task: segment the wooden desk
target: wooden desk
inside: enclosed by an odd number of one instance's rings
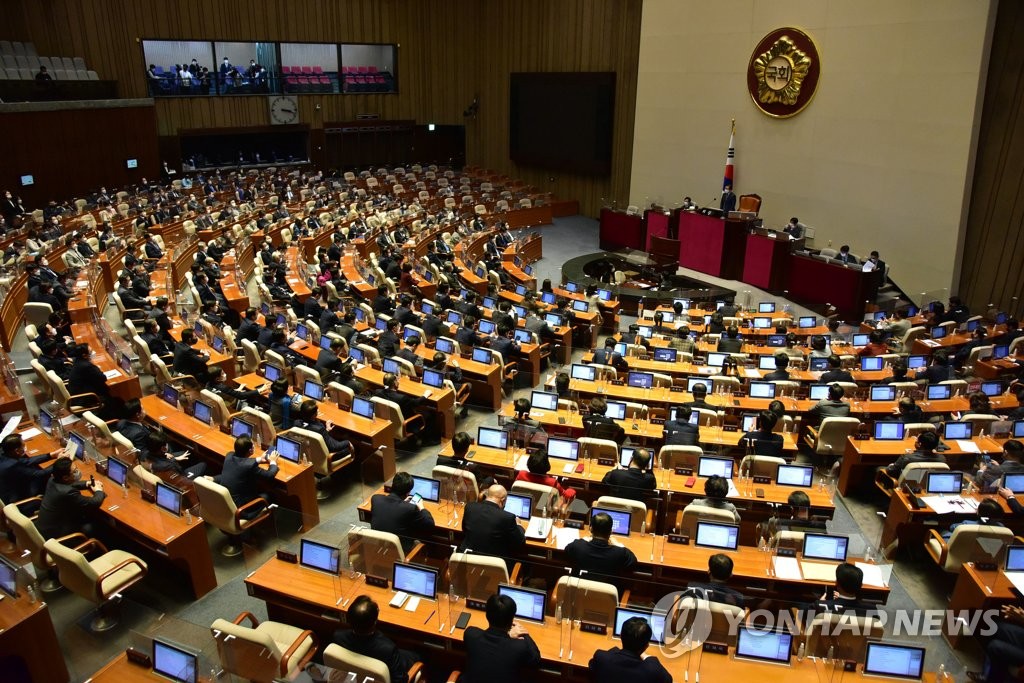
[[[928,536],[926,522],[939,520],[939,515],[931,508],[926,506],[921,509],[913,509],[906,494],[898,489],[893,491],[883,526],[880,543],[880,549],[888,557],[892,556],[899,545],[923,544]],[[974,493],[970,497],[980,501],[986,498],[994,500],[1000,504],[1007,519],[1007,526],[1015,529],[1021,526],[1021,522],[1010,519],[1010,511],[1004,500],[997,495],[986,495]],[[975,510],[964,509],[965,511],[946,514],[941,516],[945,527],[954,522],[976,517]]]
[[[451,438],[455,433],[454,399],[455,395],[451,389],[443,388],[439,389],[433,388],[413,380],[406,376],[400,376],[398,389],[403,393],[414,397],[425,398],[436,413],[437,425],[443,438]],[[383,387],[383,372],[370,366],[364,366],[354,373],[361,380],[377,387]],[[429,390],[430,396],[425,396]],[[407,420],[411,416],[405,416]]]
[[[25,666],[32,681],[43,683],[67,683],[69,677],[62,650],[55,631],[46,602],[38,600],[30,604],[27,592],[23,591],[18,598],[4,597],[0,604],[0,661],[10,658],[20,660]],[[11,674],[9,669],[1,678]]]
[[[115,359],[110,357],[96,333],[91,323],[74,323],[71,327],[73,337],[76,343],[88,345],[94,356],[91,361],[103,372],[118,371],[118,376],[107,379],[106,384],[111,395],[124,400],[143,397],[139,378],[137,374],[126,375]]]
[[[211,427],[170,406],[158,396],[152,395],[141,398],[142,406],[147,418],[159,425],[183,442],[190,443],[201,457],[218,468],[222,467],[226,453],[233,449],[234,438],[215,427]],[[275,479],[275,490],[283,494],[278,501],[283,507],[298,511],[302,517],[302,529],[308,530],[319,524],[319,511],[316,499],[316,486],[312,466],[293,463],[283,459],[278,460],[279,471]]]
[[[226,378],[231,379],[237,375],[237,364],[234,355],[217,352],[207,341],[204,335],[196,335],[196,342],[193,348],[198,351],[207,354],[208,358],[207,363],[208,367],[216,366],[222,369]],[[179,317],[172,317],[173,326],[169,333],[176,343],[181,340],[181,333],[186,327]]]
[[[950,596],[947,608],[955,614],[985,610],[996,609],[1005,604],[1016,603],[1019,599],[1012,589],[1013,585],[1001,570],[989,571],[979,570],[973,562],[965,562],[962,567]],[[947,643],[956,650],[972,636],[965,635],[960,628],[954,633],[948,620],[943,620],[942,631]]]

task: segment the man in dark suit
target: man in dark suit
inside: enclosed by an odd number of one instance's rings
[[[665,439],[665,445],[697,445],[699,440],[699,426],[689,422],[693,412],[690,407],[683,405],[674,409],[673,419],[666,421],[663,427]]]
[[[850,405],[842,400],[845,394],[844,388],[838,384],[830,384],[827,398],[820,401],[811,408],[807,414],[807,424],[814,426],[820,425],[823,420],[828,417],[846,417],[850,415]]]
[[[144,251],[147,259],[158,259],[163,256],[163,252],[153,235],[149,235],[144,246]]]
[[[722,197],[720,203],[720,207],[721,211],[727,214],[736,210],[737,201],[737,197],[733,191],[731,184],[726,184],[723,189]]]
[[[614,337],[607,337],[602,348],[595,350],[593,357],[593,363],[597,364],[610,366],[621,372],[628,369],[628,365],[622,355],[614,349],[617,341]]]
[[[733,573],[733,561],[729,556],[723,553],[718,553],[709,557],[708,564],[709,581],[705,582],[692,581],[688,583],[685,594],[708,599],[709,601],[723,603],[736,606],[742,606],[744,602],[743,594],[727,585]]]
[[[683,404],[692,409],[699,409],[715,411],[719,409],[706,401],[707,391],[707,385],[701,383],[693,385],[692,394],[694,400]]]
[[[731,326],[727,328],[725,337],[720,338],[717,347],[717,352],[732,353],[741,353],[743,343],[739,336],[738,327]]]
[[[582,418],[586,437],[613,440],[621,446],[625,439],[625,430],[613,418],[606,416],[607,402],[602,397],[598,396],[590,400],[590,412]]]
[[[70,351],[73,360],[73,364],[68,376],[67,389],[71,395],[90,393],[96,394],[104,403],[103,418],[110,419],[120,416],[120,401],[111,399],[106,377],[102,370],[90,360],[91,352],[89,346],[84,344],[79,344]]]
[[[610,487],[611,495],[643,502],[646,496],[656,488],[656,479],[650,468],[651,454],[647,449],[637,448],[634,452],[630,463],[627,469],[616,468],[606,473],[602,481]]]
[[[48,371],[52,370],[62,379],[67,382],[70,375],[71,366],[56,340],[52,339],[46,339],[39,344],[41,354],[38,360],[43,367]]]
[[[820,382],[827,384],[837,382],[855,382],[855,380],[850,372],[841,368],[841,360],[838,355],[832,354],[828,359],[829,370],[825,371],[820,378]]]
[[[341,355],[346,345],[344,341],[340,339],[332,339],[330,345],[329,349],[320,349],[315,367],[323,378],[333,373],[340,371],[345,362]]]
[[[586,573],[586,578],[614,584],[621,590],[637,564],[637,559],[633,552],[627,548],[610,542],[612,527],[612,519],[608,514],[603,512],[592,516],[590,524],[591,539],[576,539],[567,546],[565,551],[573,576],[582,576],[581,572]]]
[[[465,315],[463,321],[463,326],[459,328],[456,334],[456,340],[462,349],[467,352],[476,347],[483,346],[484,342],[483,338],[478,334],[474,328],[477,320],[473,315]]]
[[[896,461],[886,467],[886,473],[894,479],[898,479],[906,465],[913,463],[932,462],[944,462],[945,458],[940,454],[934,452],[939,442],[938,436],[935,432],[927,431],[918,435],[915,444],[915,451],[899,456]]]
[[[477,553],[505,558],[508,565],[513,564],[511,559],[525,543],[525,529],[519,525],[515,515],[504,510],[507,492],[503,486],[495,484],[486,489],[483,501],[467,503],[463,520],[464,539],[459,547],[460,551],[470,550]]]
[[[782,434],[777,434],[773,431],[778,419],[775,413],[768,411],[763,411],[756,418],[757,429],[746,433],[741,439],[740,444],[752,448],[754,454],[759,455],[778,457],[783,457],[784,440]]]
[[[394,357],[402,359],[410,363],[418,373],[423,368],[423,357],[418,354],[417,350],[421,342],[419,335],[415,334],[411,334],[406,339],[406,346],[398,350]]]
[[[241,436],[235,439],[233,451],[226,454],[223,469],[220,475],[214,477],[214,481],[227,488],[236,507],[240,508],[259,497],[269,504],[270,499],[268,494],[259,492],[260,482],[273,482],[279,468],[276,464],[278,455],[276,451],[269,452],[254,458],[255,447],[251,437]],[[251,519],[262,512],[262,507],[256,506],[242,513],[242,519]],[[268,469],[261,469],[260,464],[268,464]]]
[[[394,356],[397,352],[400,345],[400,338],[397,332],[399,328],[398,321],[393,318],[386,322],[386,328],[379,336],[377,344],[378,350],[382,359]]]
[[[410,651],[399,649],[392,640],[378,631],[377,626],[379,615],[379,607],[368,595],[360,595],[354,599],[348,609],[347,622],[351,626],[351,630],[338,630],[334,632],[333,642],[355,653],[380,661],[388,667],[390,682],[395,683],[407,683],[409,669],[417,662],[422,660],[420,656]]]
[[[791,378],[788,370],[789,360],[789,356],[785,353],[778,353],[774,355],[775,365],[775,370],[766,374],[763,378],[766,381],[787,381]]]
[[[143,421],[144,413],[139,399],[130,399],[125,404],[125,411],[126,417],[118,422],[113,430],[119,433],[130,441],[133,446],[139,451],[139,462],[146,460],[148,456],[146,439],[152,431]]]
[[[8,504],[23,500],[39,494],[46,486],[53,467],[45,468],[40,466],[52,458],[48,452],[31,458],[27,456],[24,442],[20,434],[14,433],[5,437],[0,445],[0,500]]]
[[[207,357],[192,347],[198,342],[193,329],[183,329],[181,335],[181,341],[175,344],[174,351],[173,367],[176,372],[186,375],[192,375],[198,381],[205,384],[207,377]]]
[[[624,680],[633,683],[672,683],[672,677],[657,657],[643,657],[644,653],[649,646],[653,634],[651,626],[646,619],[639,617],[631,617],[624,622],[621,629],[621,637],[622,647],[596,651],[589,663],[590,679],[593,683],[619,683]]]
[[[532,679],[531,673],[539,667],[541,662],[540,651],[526,630],[515,622],[516,604],[510,597],[496,593],[489,598],[486,605],[486,615],[489,627],[485,630],[471,626],[465,630],[463,638],[466,651],[466,664],[460,679],[463,683],[518,683]]]
[[[392,315],[395,307],[391,299],[388,294],[388,289],[386,285],[379,285],[377,289],[377,295],[374,299],[372,305],[373,314],[378,314],[383,313],[387,315]]]
[[[378,494],[371,497],[371,528],[374,530],[393,533],[400,537],[404,551],[408,553],[413,547],[417,537],[430,532],[434,527],[434,521],[430,512],[425,510],[421,502],[412,502],[409,497],[413,487],[413,476],[406,472],[399,472],[394,476],[389,494]]]
[[[497,326],[497,335],[490,340],[490,345],[492,350],[501,354],[502,360],[506,363],[513,361],[515,356],[519,354],[521,348],[519,343],[513,339],[514,330],[511,324],[503,322]]]
[[[88,512],[101,506],[106,496],[101,482],[96,481],[92,484],[76,481],[76,476],[73,470],[74,464],[71,458],[61,457],[53,464],[51,477],[46,486],[38,516],[35,522],[36,527],[44,539],[59,538],[79,531],[90,537],[94,535],[92,525],[82,519]],[[87,488],[92,488],[92,496],[86,496],[81,493]]]
[[[324,422],[317,417],[318,411],[317,401],[309,399],[302,402],[299,407],[298,416],[294,423],[295,426],[320,435],[323,439],[332,459],[352,453],[351,441],[338,439],[330,435],[335,425],[330,421]]]
[[[236,339],[240,345],[241,340],[248,340],[256,344],[259,335],[260,327],[258,320],[258,310],[254,307],[249,307],[246,311],[236,334]]]

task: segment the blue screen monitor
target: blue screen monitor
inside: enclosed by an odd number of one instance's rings
[[[301,452],[301,446],[300,442],[282,435],[277,435],[274,448],[283,459],[296,463],[300,462]]]
[[[704,477],[719,476],[727,479],[731,479],[735,462],[733,459],[702,456],[698,460],[698,477]]]
[[[555,295],[550,292],[543,292],[541,296],[541,301],[546,304],[553,305],[555,302]]]
[[[999,381],[987,381],[981,383],[980,390],[989,397],[995,397],[1001,395],[1003,392],[1002,383]]]
[[[753,318],[753,329],[770,329],[772,326],[772,319],[769,317],[758,316],[758,317]]]
[[[574,363],[571,368],[571,373],[570,375],[572,379],[588,381],[594,381],[596,377],[596,368],[588,365],[576,364]]]
[[[992,358],[996,360],[1004,358],[1009,355],[1009,345],[996,345],[993,347]]]
[[[325,390],[323,385],[311,379],[304,380],[303,395],[308,398],[317,401],[322,401],[324,396]]]
[[[472,361],[485,364],[491,364],[493,361],[491,352],[487,349],[477,347],[473,349],[472,356]]]
[[[776,392],[776,386],[773,382],[754,381],[750,381],[750,398],[774,399]]]
[[[597,292],[598,296],[601,301],[610,301],[612,298],[612,294],[610,290],[604,289],[598,289]]]
[[[931,329],[930,334],[932,339],[940,339],[944,338],[948,335],[948,331],[947,327],[943,326],[936,326]]]
[[[332,574],[338,574],[340,570],[340,550],[336,547],[303,538],[300,543],[299,564],[304,567]]]
[[[817,326],[817,321],[816,317],[812,316],[806,316],[798,318],[798,326],[802,329],[806,329],[813,328]]]
[[[397,361],[393,358],[385,358],[382,362],[382,371],[385,373],[389,373],[397,375],[401,374],[401,367]]]
[[[870,390],[870,401],[893,401],[896,397],[896,388],[889,385],[873,385]]]
[[[481,426],[478,429],[477,443],[482,446],[504,450],[508,447],[508,432],[501,429]]]
[[[371,401],[362,397],[357,396],[353,398],[351,412],[368,419],[374,419],[374,407]]]
[[[213,420],[213,408],[208,404],[198,400],[193,403],[193,417],[207,425],[211,425]]]
[[[780,664],[788,664],[790,660],[790,652],[792,644],[792,634],[782,631],[772,631],[760,630],[745,626],[741,626],[738,633],[736,651],[737,658],[765,661]]]
[[[548,442],[548,453],[549,457],[565,460],[577,461],[579,457],[579,450],[580,444],[574,439],[570,439],[558,437],[549,437]]]
[[[613,634],[615,638],[621,638],[622,629],[626,621],[632,618],[640,618],[646,621],[652,630],[651,643],[665,643],[665,632],[666,616],[664,613],[660,613],[649,610],[638,609],[626,607],[616,607],[615,624]]]
[[[759,302],[758,307],[758,313],[774,313],[776,310],[776,304],[773,302]]]
[[[943,434],[943,438],[949,440],[972,439],[972,422],[948,422],[944,424]]]
[[[653,351],[653,360],[661,362],[675,363],[677,359],[677,349],[671,348],[655,348]]]
[[[432,568],[409,564],[402,562],[395,562],[393,566],[393,587],[396,591],[400,591],[428,599],[436,598],[438,571]]]
[[[810,559],[841,562],[846,561],[849,538],[844,536],[825,534],[805,533],[802,553],[804,559]]]
[[[174,408],[178,408],[179,398],[179,391],[174,387],[169,384],[165,384],[161,392],[161,396],[163,400]]]
[[[349,355],[355,362],[360,363],[365,363],[365,354],[362,349],[352,346],[349,349]]]
[[[921,369],[927,367],[928,363],[928,357],[923,355],[910,355],[906,360],[908,369],[913,370]]]
[[[631,513],[627,510],[622,510],[610,508],[594,507],[591,510],[591,517],[599,513],[604,513],[610,515],[612,522],[612,533],[621,536],[628,536],[630,533]]]
[[[697,523],[695,545],[702,547],[714,548],[722,550],[737,550],[739,538],[739,526],[734,524],[726,524],[701,521]]]
[[[870,341],[870,334],[854,334],[851,342],[853,346],[866,346]]]
[[[589,304],[587,301],[577,300],[573,300],[571,306],[573,311],[584,313],[589,312]]]
[[[629,372],[627,375],[627,385],[631,387],[648,389],[653,386],[653,373],[635,372]]]
[[[880,642],[868,642],[866,648],[864,670],[865,676],[872,676],[910,680],[921,680],[923,671],[925,655],[925,648],[921,647],[898,645],[891,645]]]
[[[884,365],[884,361],[883,357],[873,356],[863,357],[860,360],[861,371],[879,371],[883,369]]]
[[[540,623],[544,622],[546,602],[546,592],[541,590],[526,588],[505,584],[499,584],[498,594],[510,597],[516,603],[516,617],[526,620]]]
[[[264,378],[269,381],[273,382],[281,378],[284,374],[283,370],[279,367],[269,363],[264,366]]]
[[[828,397],[829,385],[825,384],[812,384],[809,388],[809,399],[817,401],[825,400]]]
[[[246,436],[252,438],[254,431],[254,425],[238,417],[232,417],[230,423],[230,432],[232,437]]]
[[[183,496],[182,492],[161,482],[156,483],[155,502],[158,507],[174,515],[179,515],[181,511]]]
[[[927,400],[945,400],[950,399],[952,392],[952,385],[945,385],[939,384],[937,385],[929,385],[927,388]]]
[[[443,373],[432,369],[424,368],[422,380],[425,385],[435,388],[439,388],[443,387],[444,377]]]
[[[177,683],[197,683],[199,666],[198,654],[160,639],[154,638],[152,642],[152,660],[153,672],[159,676]]]
[[[454,353],[455,347],[455,342],[448,338],[442,337],[438,337],[435,344],[435,350],[446,354],[450,354]]]
[[[107,461],[107,465],[108,469],[107,474],[108,478],[117,485],[122,486],[126,483],[129,469],[127,464],[115,458],[111,457]]]

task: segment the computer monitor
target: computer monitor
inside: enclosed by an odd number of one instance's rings
[[[413,480],[412,494],[417,494],[424,500],[437,503],[440,499],[440,481],[435,479],[411,475]]]
[[[736,643],[736,657],[741,658],[785,664],[789,664],[790,660],[792,643],[792,634],[784,631],[761,630],[747,626],[740,626]]]
[[[165,384],[161,392],[161,396],[163,400],[176,409],[179,403],[179,391],[174,387],[169,384]]]
[[[330,346],[333,339],[326,334],[321,336],[319,343],[320,348],[326,350],[330,350]]]
[[[531,516],[532,498],[530,495],[523,495],[510,492],[507,495],[504,510],[513,514],[520,519],[529,520]]]
[[[627,385],[631,387],[648,389],[653,386],[653,373],[637,372],[632,371],[627,373]]]
[[[238,417],[232,417],[230,421],[230,432],[232,437],[246,436],[252,438],[254,431],[254,425]]]
[[[427,368],[424,368],[422,380],[425,385],[435,388],[442,388],[444,381],[444,374],[439,371]]]
[[[905,431],[905,424],[901,422],[895,422],[879,421],[874,423],[873,436],[875,440],[880,440],[895,441],[904,439]]]
[[[682,310],[689,310],[691,306],[690,300],[681,298],[673,299],[673,306],[678,302],[681,306]]]
[[[881,371],[884,366],[884,358],[877,356],[869,356],[860,358],[860,367],[861,371]]]
[[[948,422],[944,424],[943,434],[943,438],[948,440],[967,439],[972,438],[972,422]]]
[[[360,349],[354,346],[349,346],[349,355],[355,362],[360,363],[365,363],[365,353]]]
[[[869,396],[871,401],[893,401],[896,397],[896,388],[888,385],[873,385],[871,387]]]
[[[592,366],[573,363],[572,366],[570,375],[572,379],[588,381],[594,381],[596,377],[596,369]]]
[[[283,369],[271,363],[267,363],[264,367],[264,378],[271,382],[278,380],[284,375]]]
[[[336,547],[320,543],[303,538],[300,543],[299,564],[304,567],[337,575],[340,570],[340,550]]]
[[[546,592],[541,590],[520,587],[507,584],[499,584],[499,595],[509,596],[516,603],[516,617],[530,621],[543,623],[545,615],[546,603]]]
[[[778,469],[777,478],[777,484],[781,486],[808,487],[813,485],[814,468],[810,466],[788,465],[780,465]]]
[[[605,301],[610,301],[612,298],[612,294],[610,290],[604,289],[598,289],[597,292],[600,300]]]
[[[308,328],[306,324],[300,322],[296,324],[295,331],[296,336],[304,341],[308,341],[309,333]]]
[[[960,494],[963,487],[963,473],[958,471],[932,471],[926,473],[926,491],[930,494]]]
[[[940,339],[945,338],[948,334],[948,329],[944,326],[937,326],[930,329],[930,335],[932,339]]]
[[[42,431],[48,435],[52,435],[53,431],[52,425],[55,418],[45,408],[41,408],[39,415],[39,423]]]
[[[1004,570],[1009,572],[1012,571],[1024,571],[1024,545],[1011,545],[1006,547],[1005,565]]]
[[[758,366],[760,370],[776,370],[776,363],[774,355],[761,355],[758,359]]]
[[[812,316],[805,316],[798,319],[798,327],[802,329],[806,329],[813,328],[817,326],[817,321],[816,317]]]
[[[389,373],[397,375],[401,374],[401,367],[395,359],[390,357],[382,359],[382,371],[385,373]]]
[[[198,654],[185,649],[158,638],[154,638],[152,642],[152,660],[153,672],[176,683],[198,683]]]
[[[698,476],[703,477],[719,476],[728,479],[732,479],[734,460],[730,458],[722,458],[703,456],[698,459]]]
[[[737,551],[739,540],[739,526],[735,524],[729,524],[713,522],[698,521],[696,527],[696,536],[694,542],[695,546]]]
[[[560,315],[553,313],[548,313],[544,315],[544,320],[550,327],[558,327],[564,325],[564,321]]]
[[[626,621],[632,618],[640,618],[646,620],[652,631],[650,642],[654,643],[665,643],[665,631],[666,615],[663,613],[656,613],[650,610],[646,610],[626,607],[616,607],[615,620],[613,634],[615,638],[621,638],[622,629]]]
[[[772,326],[772,319],[769,317],[765,317],[760,316],[753,318],[753,329],[770,329]]]
[[[981,383],[980,391],[990,397],[1000,396],[1003,392],[1002,382],[998,381],[986,381]]]
[[[526,308],[522,306],[517,304],[513,304],[512,308],[516,315],[520,319],[524,319],[527,313]]]
[[[462,315],[455,311],[448,311],[445,319],[448,324],[461,325],[462,321]]]
[[[1005,474],[1003,478],[1003,486],[1015,494],[1024,493],[1024,474]]]
[[[374,327],[375,329],[384,332],[387,328],[387,321],[382,318],[378,318],[375,320]]]
[[[1019,420],[1014,422],[1012,428],[1012,432],[1013,438],[1018,439],[1024,439],[1024,420]]]
[[[76,459],[81,460],[85,459],[86,448],[84,439],[78,434],[74,432],[68,432],[68,442],[74,446],[74,455]]]
[[[10,562],[7,558],[0,556],[0,589],[9,596],[13,598],[17,598],[17,566]]]
[[[549,437],[547,446],[549,457],[565,460],[577,461],[579,457],[579,443],[575,439],[571,439],[558,437]]]
[[[322,401],[324,397],[325,389],[324,385],[310,379],[305,379],[302,393],[305,397],[317,401]]]
[[[729,354],[726,353],[710,352],[707,355],[707,365],[714,367],[721,367],[724,363]]]
[[[365,311],[360,308],[355,308],[354,311],[355,317],[357,322],[365,322]]]
[[[446,354],[450,354],[454,353],[455,346],[454,345],[454,341],[448,338],[442,337],[438,337],[435,343],[435,350]]]
[[[671,348],[655,348],[653,351],[653,361],[674,363],[677,359],[677,349]]]
[[[653,336],[653,328],[645,325],[641,325],[637,332],[639,336],[645,339],[651,339]]]
[[[421,337],[421,333],[417,330],[410,326],[404,328],[402,337],[404,342],[408,344],[411,337]]]
[[[571,306],[573,311],[585,313],[589,311],[589,302],[582,300],[573,300]]]
[[[846,560],[849,540],[847,536],[811,533],[807,532],[804,536],[802,555],[804,559],[810,559],[842,562]]]
[[[575,293],[579,291],[578,284],[572,281],[565,282],[565,290],[571,293]]]
[[[301,444],[297,441],[282,435],[277,435],[274,447],[281,457],[294,463],[299,463],[301,452]]]
[[[923,672],[925,655],[925,648],[905,645],[894,645],[878,642],[868,642],[866,646],[864,672],[865,676],[875,676],[913,680],[920,680]]]
[[[595,515],[601,513],[608,514],[612,521],[612,533],[621,536],[628,536],[630,533],[631,515],[630,511],[596,506],[591,508],[591,518]]]
[[[774,399],[776,392],[776,386],[773,382],[755,381],[750,381],[750,398],[770,399]]]
[[[818,401],[827,399],[830,385],[826,384],[812,384],[809,388],[809,399],[811,400]]]
[[[495,305],[495,298],[488,296],[484,296],[481,304],[483,308],[488,309],[493,309]]]
[[[780,348],[786,346],[786,335],[780,334],[772,334],[767,337],[766,344],[769,347],[776,348]]]
[[[689,377],[687,380],[687,392],[692,393],[695,386],[699,384],[704,385],[708,393],[712,393],[713,384],[712,380],[704,378],[694,377]]]
[[[508,442],[508,432],[501,429],[481,426],[478,429],[477,443],[482,446],[494,448],[503,450],[507,448]]]
[[[420,311],[425,315],[429,315],[433,313],[434,309],[434,305],[431,303],[424,300],[420,304]]]
[[[523,268],[523,272],[528,276],[532,276],[534,271],[534,270],[533,266],[529,265],[525,265]]]
[[[400,562],[395,562],[393,566],[393,580],[392,585],[395,590],[429,599],[436,599],[438,571],[432,568]]]
[[[530,332],[526,330],[522,329],[516,329],[513,334],[513,337],[515,341],[521,344],[528,344],[533,343],[533,338]]]
[[[161,482],[156,483],[155,499],[156,505],[160,508],[177,516],[181,514],[183,496],[182,492]]]
[[[828,369],[828,357],[811,357],[809,360],[809,371],[823,371]]]
[[[555,295],[551,292],[542,292],[541,297],[541,301],[546,304],[553,305],[555,302]]]
[[[481,319],[478,323],[478,330],[481,334],[488,335],[495,333],[496,326],[491,320]]]
[[[492,354],[490,350],[482,348],[474,348],[472,354],[472,361],[484,364],[490,364],[493,362],[492,358]]]
[[[198,420],[208,425],[211,425],[213,421],[213,410],[212,406],[202,401],[196,400],[193,404],[193,417]]]
[[[522,296],[526,294],[527,293],[527,289],[524,285],[520,284],[515,286],[515,291],[517,295]]]
[[[928,363],[928,357],[923,355],[911,355],[906,358],[908,370],[915,370],[927,367]]]
[[[115,458],[111,457],[107,461],[107,475],[110,480],[116,484],[122,486],[126,483],[129,468],[127,464]]]
[[[776,310],[776,306],[775,302],[758,302],[758,313],[774,313]]]
[[[757,415],[751,414],[744,414],[741,418],[741,426],[740,431],[746,434],[756,429],[756,425]]]
[[[1004,345],[996,345],[993,347],[992,358],[996,360],[1004,358],[1009,355],[1009,345],[1002,344]]]
[[[132,373],[133,369],[131,357],[123,353],[118,355],[119,361],[119,365],[124,374],[130,376]]]
[[[624,420],[626,416],[626,403],[609,401],[606,406],[605,416],[617,420]]]
[[[374,419],[374,407],[371,401],[362,397],[357,396],[353,398],[351,409],[352,413],[368,419]]]
[[[554,393],[539,391],[531,391],[531,408],[542,410],[557,410],[558,406],[558,396]]]
[[[853,346],[866,346],[870,341],[870,334],[854,334],[851,342]]]

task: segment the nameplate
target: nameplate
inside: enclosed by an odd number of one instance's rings
[[[130,663],[148,668],[152,667],[152,662],[150,656],[144,652],[131,647],[126,649],[126,658]]]
[[[737,426],[733,425],[725,425],[722,429],[723,432],[737,432],[738,430]]]
[[[278,549],[276,552],[276,556],[279,560],[294,564],[298,562],[298,558],[297,554],[293,551],[284,549]]]
[[[384,577],[380,577],[374,576],[367,574],[365,577],[365,582],[369,585],[378,587],[387,588],[388,586],[388,579]]]
[[[100,462],[96,462],[95,467],[96,471],[101,474],[106,475],[108,471],[108,467],[107,460],[104,460]]]
[[[871,434],[867,433],[857,433],[852,435],[852,439],[856,441],[868,441],[872,438]]]
[[[600,466],[615,466],[615,460],[608,458],[598,458],[596,463]]]
[[[689,476],[693,475],[693,469],[689,467],[677,467],[673,469],[676,475]]]
[[[995,571],[997,568],[997,564],[990,562],[974,562],[974,566],[976,570],[981,571]]]
[[[564,527],[567,528],[581,530],[583,529],[583,522],[580,520],[574,520],[568,519],[564,521]]]
[[[783,548],[781,547],[776,549],[776,555],[779,557],[796,557],[796,548]]]
[[[142,488],[141,491],[141,497],[143,501],[150,502],[155,502],[156,498],[156,495],[154,490],[147,488]]]
[[[847,660],[843,664],[844,672],[856,672],[857,666],[857,661]]]
[[[603,636],[607,634],[607,626],[603,624],[581,620],[580,627],[581,632],[595,633]]]
[[[417,383],[421,383],[423,379],[415,375],[411,375],[413,376],[409,376],[409,378],[412,382]]]
[[[622,380],[613,379],[615,380],[610,380],[610,384],[614,386],[624,386],[625,382]]]
[[[710,654],[719,654],[724,655],[728,654],[728,646],[726,643],[708,642],[703,643],[702,652]]]
[[[689,537],[685,535],[679,534],[671,534],[671,533],[667,535],[667,542],[676,544],[689,545]]]
[[[664,425],[666,421],[665,419],[659,418],[652,418],[648,421],[653,425]]]
[[[669,388],[670,389],[670,393],[685,393],[686,388],[681,386],[676,386],[674,385]]]
[[[472,359],[472,353],[470,352],[460,352],[460,357],[464,359]]]
[[[771,477],[763,476],[754,476],[752,481],[756,484],[771,484]]]
[[[466,603],[467,607],[471,609],[480,610],[486,610],[486,601],[482,601],[477,599],[467,598]]]

